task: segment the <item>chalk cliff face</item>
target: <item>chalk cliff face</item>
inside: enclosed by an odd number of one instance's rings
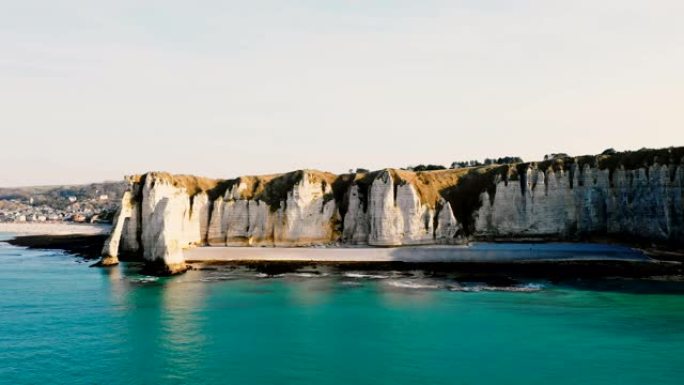
[[[139,256],[162,273],[175,273],[184,270],[183,250],[190,247],[207,246],[303,246],[336,244],[388,246],[461,243],[480,238],[548,237],[568,239],[594,234],[638,237],[647,240],[684,243],[683,170],[681,166],[684,148],[625,153],[607,156],[556,159],[544,162],[420,172],[390,169],[367,173],[336,175],[319,171],[305,170],[283,174],[222,180],[154,173],[129,178],[130,190],[124,197],[110,237],[103,250],[103,264],[115,264],[120,256]]]
[[[448,206],[438,211],[427,202],[422,201],[418,191],[414,185],[397,179],[401,177],[388,170],[382,170],[372,181],[367,197],[361,192],[358,184],[351,187],[351,191],[349,195],[348,210],[344,218],[343,242],[351,244],[365,244],[373,246],[390,246],[432,244],[438,241],[446,242],[453,237],[458,229],[458,225]],[[439,231],[435,231],[436,218],[438,223]]]
[[[487,191],[481,194],[482,207],[478,212],[475,229],[477,235],[498,237],[545,236],[558,236],[571,238],[579,234],[600,234],[630,236],[657,241],[684,241],[683,211],[682,168],[677,165],[661,165],[657,164],[633,170],[617,169],[612,172],[607,169],[592,168],[588,164],[571,170],[549,171],[545,173],[541,170],[528,168],[519,183],[497,183],[494,200]]]
[[[335,176],[309,171],[303,171],[281,177],[291,179],[279,181],[275,178],[268,180],[238,180],[225,194],[214,201],[207,238],[210,246],[301,246],[331,243],[337,239],[336,230],[339,217],[334,199],[328,198],[332,196],[332,187],[327,181]],[[253,190],[260,188],[266,189],[262,193],[279,193],[283,196],[275,203],[269,203]],[[258,186],[271,182],[275,184],[282,182],[283,186],[274,186],[272,190],[280,188],[280,191],[268,191],[269,186]]]

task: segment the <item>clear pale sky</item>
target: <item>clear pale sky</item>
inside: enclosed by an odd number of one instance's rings
[[[595,154],[611,146],[619,150],[684,145],[684,2],[659,0],[419,1],[324,1],[175,1],[0,0],[0,186],[72,183],[119,179],[124,175],[155,170],[223,177],[311,168],[340,172],[359,167],[374,169],[512,155],[533,161],[548,153]]]

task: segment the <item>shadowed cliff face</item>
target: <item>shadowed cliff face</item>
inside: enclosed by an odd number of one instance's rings
[[[611,176],[609,171],[587,166],[572,173],[565,170],[543,172],[539,169],[529,168],[519,184],[497,185],[496,196],[493,200],[487,191],[482,194],[481,201],[486,202],[478,212],[474,234],[481,236],[502,236],[506,237],[535,236],[556,236],[567,238],[585,235],[627,235],[657,242],[681,242],[684,237],[682,222],[682,170],[679,166],[655,165],[635,170],[617,170]],[[669,177],[674,172],[674,179]]]
[[[684,173],[681,167],[684,148],[658,149],[608,155],[558,158],[543,162],[419,172],[389,169],[366,173],[337,175],[313,170],[302,170],[280,175],[248,176],[230,180],[219,180],[154,172],[129,178],[130,190],[122,199],[121,208],[103,254],[110,262],[122,254],[139,255],[147,261],[177,265],[183,262],[183,249],[194,246],[305,246],[338,243],[356,245],[387,246],[463,243],[472,238],[550,237],[568,239],[591,235],[629,236],[657,242],[681,243],[684,238],[684,214],[682,188]]]

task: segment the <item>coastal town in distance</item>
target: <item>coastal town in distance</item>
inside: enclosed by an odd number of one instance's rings
[[[0,188],[0,223],[35,223],[49,222],[58,223],[65,222],[110,224],[117,209],[126,186],[125,181],[69,186],[30,187],[10,188]]]

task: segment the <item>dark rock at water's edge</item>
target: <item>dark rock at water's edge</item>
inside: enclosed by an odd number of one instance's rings
[[[25,247],[32,249],[62,250],[77,255],[86,259],[95,259],[100,258],[103,245],[108,236],[107,234],[70,234],[68,235],[34,235],[18,236],[7,241],[10,245]]]
[[[119,260],[115,258],[108,257],[104,257],[99,260],[95,263],[90,266],[93,267],[98,267],[105,268],[117,266],[119,264]]]
[[[615,277],[628,278],[655,278],[667,280],[681,280],[684,276],[684,264],[677,262],[606,260],[580,260],[574,261],[557,261],[499,262],[428,262],[421,263],[405,262],[356,262],[294,261],[239,261],[189,262],[193,268],[202,270],[217,268],[247,268],[271,276],[277,276],[281,274],[325,270],[336,272],[362,271],[369,272],[391,271],[408,273],[418,271],[430,277],[455,276],[465,280],[492,282],[510,279],[541,279],[553,281]]]
[[[170,276],[178,274],[183,273],[190,269],[191,267],[185,263],[174,263],[168,264],[161,260],[149,262],[145,263],[141,272],[143,274],[161,277]]]
[[[552,288],[561,289],[566,288],[599,292],[614,292],[638,294],[664,294],[679,295],[684,294],[684,278],[679,264],[665,264],[658,262],[590,261],[515,263],[450,263],[427,264],[393,263],[359,263],[353,262],[337,263],[290,261],[245,261],[216,264],[196,264],[190,269],[199,271],[201,281],[210,282],[233,280],[316,280],[320,279],[336,281],[347,287],[359,287],[366,281],[381,283],[380,290],[444,290],[467,293],[478,292],[501,292],[532,293]],[[318,291],[322,286],[316,286]]]

